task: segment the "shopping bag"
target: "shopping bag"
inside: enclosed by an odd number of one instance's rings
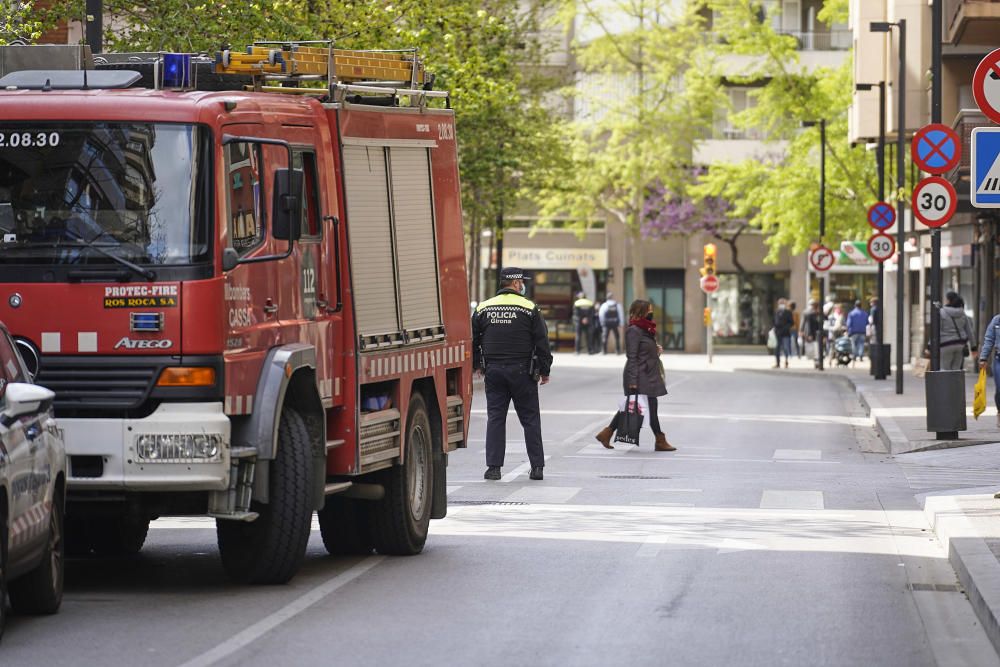
[[[645,395],[632,394],[634,395],[624,397],[620,403],[616,433],[614,441],[638,446],[640,432],[644,419],[644,415],[648,410],[648,401]]]
[[[769,330],[767,338],[767,348],[769,351],[773,351],[777,348],[778,344],[777,336],[774,328]]]
[[[924,378],[930,366],[930,359],[921,357],[913,360],[913,373],[916,378]]]
[[[980,368],[979,377],[974,387],[974,391],[973,410],[974,418],[978,419],[978,416],[986,410],[987,401],[986,396],[986,368]]]

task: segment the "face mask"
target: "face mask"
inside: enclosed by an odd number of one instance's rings
[[[645,317],[645,319],[651,322],[654,321],[654,313],[648,313]]]
[[[518,291],[520,295],[524,296],[526,293],[526,287],[525,283],[522,282],[522,283]]]

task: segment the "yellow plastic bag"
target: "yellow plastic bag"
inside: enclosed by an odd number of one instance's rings
[[[986,368],[981,368],[978,380],[974,387],[973,413],[976,420],[986,409]]]

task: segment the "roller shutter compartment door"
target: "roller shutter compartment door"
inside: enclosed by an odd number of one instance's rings
[[[358,334],[362,336],[397,335],[400,331],[397,310],[390,211],[384,148],[376,146],[344,146],[343,151],[349,239]]]
[[[442,322],[439,295],[438,267],[428,149],[423,147],[394,147],[389,150],[393,212],[400,283],[400,294],[403,329],[408,332],[423,332],[440,329]]]

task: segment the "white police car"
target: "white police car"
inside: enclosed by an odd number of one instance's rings
[[[54,420],[51,406],[54,393],[33,383],[5,326],[0,322],[0,635],[6,620],[6,596],[17,613],[49,614],[57,612],[62,599],[64,563],[64,511],[66,460],[63,437]]]

